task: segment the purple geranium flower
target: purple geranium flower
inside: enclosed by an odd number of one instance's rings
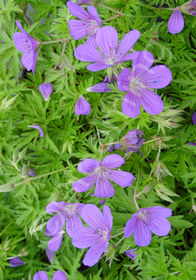
[[[63,271],[59,270],[55,272],[53,276],[53,280],[66,280],[67,278],[66,274]],[[37,272],[34,276],[33,279],[34,280],[49,280],[48,276],[47,276],[46,272],[42,271]]]
[[[43,96],[46,102],[49,98],[51,93],[52,93],[53,89],[53,88],[51,83],[44,83],[39,85],[39,89]]]
[[[80,115],[86,115],[90,114],[91,110],[91,107],[88,101],[82,96],[80,96],[75,105],[75,114]]]
[[[122,147],[125,147],[127,150],[127,152],[131,151],[140,153],[139,152],[139,149],[143,144],[145,140],[146,139],[142,139],[143,132],[139,131],[141,130],[134,129],[132,130],[131,130],[117,143],[113,146],[110,146],[108,150],[110,152],[114,150],[114,149],[118,149]]]
[[[10,262],[10,267],[16,267],[24,265],[25,263],[22,259],[18,257],[15,257],[11,259]]]
[[[155,206],[151,208],[146,208],[140,209],[137,213],[133,214],[132,218],[127,222],[124,230],[124,234],[126,238],[130,237],[133,233],[134,235],[134,239],[135,243],[139,246],[146,246],[150,244],[151,240],[151,230],[155,235],[162,236],[166,236],[169,232],[171,228],[171,224],[169,222],[166,218],[171,216],[173,214],[172,213],[171,209],[159,206]]]
[[[196,143],[190,142],[187,144],[190,145],[196,146]]]
[[[186,14],[187,14],[191,15],[196,16],[196,0],[191,0],[186,3],[176,8],[173,12],[169,19],[168,24],[168,28],[169,32],[173,34],[177,34],[177,33],[181,32],[184,27],[184,19],[182,14],[181,11]]]
[[[40,137],[44,137],[44,135],[43,131],[40,127],[39,125],[30,125],[27,127],[31,127],[36,129],[40,131]]]
[[[195,112],[192,117],[192,120],[195,125],[196,125],[196,112]]]
[[[113,74],[110,81],[109,80],[108,75],[107,75],[102,83],[95,84],[95,85],[87,89],[87,91],[94,92],[107,92],[111,91],[107,84],[110,84],[115,82],[113,81],[117,79],[116,78]]]
[[[101,255],[106,249],[109,244],[109,240],[112,227],[113,223],[112,221],[113,219],[110,208],[107,206],[103,206],[103,215],[99,208],[94,205],[88,204],[83,209],[81,215],[83,219],[90,227],[83,226],[77,230],[73,237],[72,243],[75,247],[83,249],[86,248],[91,247],[86,254],[82,263],[87,266],[92,266],[98,262]]]
[[[135,254],[133,252],[138,249],[136,247],[135,249],[131,249],[125,252],[127,256],[133,260],[135,259],[135,258],[138,254],[139,253]]]
[[[16,24],[22,33],[18,32],[14,33],[13,38],[15,46],[16,47],[18,51],[23,52],[22,58],[21,61],[24,66],[28,71],[32,70],[33,74],[34,73],[37,57],[39,50],[37,52],[36,49],[39,43],[26,32],[22,27],[20,23],[16,20]]]
[[[133,46],[140,37],[140,32],[137,30],[133,30],[126,34],[121,41],[118,46],[118,34],[115,28],[110,26],[106,26],[99,29],[96,36],[96,42],[99,48],[99,51],[95,48],[86,44],[81,45],[76,48],[74,54],[76,58],[82,61],[91,62],[96,62],[88,65],[87,69],[94,72],[113,66],[121,62],[134,59],[137,55],[137,52],[133,53],[127,54],[128,52]]]
[[[82,226],[82,223],[79,217],[79,216],[84,205],[79,203],[66,203],[62,201],[58,202],[52,202],[47,205],[46,209],[47,213],[52,213],[59,212],[49,220],[47,224],[46,229],[49,233],[50,234],[55,235],[61,231],[64,225],[64,224],[66,220],[66,229],[68,236],[72,236],[75,231],[81,226]]]
[[[89,0],[78,0],[78,4],[93,4],[93,1]]]
[[[46,253],[46,254],[51,264],[53,262],[54,258],[54,251],[49,250],[49,248],[47,248],[45,249]]]
[[[172,75],[170,70],[166,66],[162,65],[155,66],[149,69],[153,63],[154,59],[151,53],[146,51],[141,51],[133,62],[132,65],[132,72],[127,68],[123,69],[119,76],[117,81],[118,89],[121,91],[126,91],[127,93],[122,103],[122,112],[132,118],[137,117],[140,113],[140,105],[142,105],[147,112],[152,115],[156,115],[162,112],[164,106],[163,102],[159,96],[149,89],[158,89],[166,87],[172,79]]]
[[[96,9],[92,6],[87,6],[88,13],[81,7],[77,4],[70,1],[67,1],[67,6],[71,14],[77,17],[82,20],[75,20],[75,19],[68,21],[68,24],[70,29],[70,33],[73,38],[77,40],[89,35],[89,36],[86,43],[91,46],[91,47],[96,48],[96,35],[101,25],[101,21]]]
[[[120,156],[116,154],[114,154],[105,157],[100,164],[97,159],[86,159],[79,163],[78,167],[78,171],[84,173],[90,173],[88,176],[81,179],[72,184],[73,189],[77,192],[84,192],[89,190],[93,185],[96,181],[95,190],[95,196],[102,198],[108,197],[112,197],[115,192],[113,187],[109,180],[109,179],[113,181],[117,184],[124,188],[133,184],[134,177],[131,173],[123,171],[117,170],[117,171],[112,169],[119,167],[124,164],[125,160]]]
[[[62,243],[64,231],[62,230],[56,233],[50,233],[46,226],[46,233],[45,231],[46,236],[51,237],[53,237],[49,240],[48,244],[48,248],[50,252],[53,252],[58,251]]]

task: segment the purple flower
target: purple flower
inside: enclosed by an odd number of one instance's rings
[[[67,278],[66,274],[63,271],[59,270],[55,272],[53,276],[53,280],[66,280]],[[34,280],[49,280],[48,276],[47,276],[46,272],[42,271],[37,272],[34,276],[33,279]]]
[[[46,209],[47,213],[52,213],[59,212],[49,220],[46,227],[46,231],[48,231],[50,235],[55,235],[61,232],[65,222],[66,220],[66,228],[67,234],[71,237],[76,230],[81,226],[82,226],[82,223],[79,217],[81,213],[81,211],[84,206],[83,204],[77,203],[66,203],[62,201],[58,202],[52,202],[47,205]],[[60,236],[57,237],[60,238]]]
[[[127,256],[133,260],[135,259],[135,258],[138,254],[139,253],[135,254],[133,252],[138,249],[136,247],[135,249],[131,249],[125,252]]]
[[[118,149],[122,147],[125,147],[127,150],[127,152],[131,151],[140,153],[139,152],[139,149],[143,144],[145,140],[146,139],[142,139],[143,132],[139,131],[141,130],[134,129],[132,130],[131,130],[116,144],[114,146],[110,146],[108,150],[110,152],[114,150],[114,149]]]
[[[93,1],[89,0],[78,0],[78,4],[93,4]]]
[[[22,27],[20,23],[16,20],[16,24],[22,33],[18,32],[14,33],[13,38],[15,46],[16,47],[18,51],[23,52],[22,58],[21,61],[24,66],[28,71],[32,70],[33,74],[34,73],[37,57],[39,50],[37,52],[36,49],[39,43],[26,32]]]
[[[10,267],[16,267],[24,265],[25,263],[21,258],[17,257],[13,258],[10,260]]]
[[[169,19],[168,24],[168,29],[171,34],[176,34],[180,32],[181,32],[184,27],[184,19],[179,7],[177,7],[173,12]]]
[[[95,84],[95,85],[87,89],[87,91],[94,92],[107,92],[111,91],[107,84],[110,84],[115,82],[113,81],[117,79],[116,78],[113,74],[112,76],[110,81],[109,82],[108,76],[109,75],[107,75],[102,83]]]
[[[119,76],[117,81],[118,89],[121,91],[126,91],[127,93],[122,103],[122,110],[124,114],[132,118],[137,117],[140,113],[140,105],[142,105],[148,114],[156,115],[162,112],[164,105],[160,97],[149,89],[158,89],[166,87],[172,79],[172,75],[170,70],[166,66],[162,65],[155,66],[149,69],[153,63],[154,59],[151,53],[146,51],[141,51],[133,62],[132,65],[132,72],[127,68],[123,69]]]
[[[118,34],[115,28],[110,26],[106,26],[99,29],[96,36],[96,42],[99,48],[99,51],[95,48],[86,44],[81,45],[76,48],[74,54],[76,58],[82,61],[91,62],[96,62],[88,65],[87,69],[94,72],[113,66],[121,62],[134,59],[137,55],[137,52],[133,53],[127,54],[128,52],[133,46],[140,37],[140,32],[137,30],[133,30],[126,34],[121,41],[118,46]]]
[[[64,231],[62,230],[54,234],[54,233],[49,232],[49,231],[46,226],[46,233],[45,231],[46,236],[50,237],[53,236],[49,241],[48,244],[48,249],[52,252],[58,251],[62,243]]]
[[[187,144],[190,145],[196,146],[196,143],[190,142]]]
[[[49,98],[50,96],[50,95],[53,90],[52,84],[50,83],[44,83],[39,85],[39,89],[43,96],[46,102]]]
[[[84,227],[79,228],[72,238],[73,238],[72,243],[75,247],[83,249],[86,248],[91,247],[85,255],[83,262],[84,265],[88,266],[92,266],[98,262],[101,255],[106,249],[109,244],[109,240],[112,227],[113,223],[112,221],[113,219],[110,208],[107,206],[103,206],[103,215],[99,208],[94,205],[88,204],[83,209],[81,215],[82,219],[91,227],[82,226]]]
[[[195,112],[192,117],[192,120],[195,125],[196,125],[196,112]]]
[[[51,264],[53,262],[54,258],[54,251],[50,251],[47,247],[46,250],[45,248],[46,254]]]
[[[43,131],[40,127],[39,125],[30,125],[27,127],[31,127],[36,129],[40,131],[40,137],[44,137],[44,135]]]
[[[96,48],[96,35],[101,25],[101,21],[96,9],[92,6],[87,6],[88,13],[81,7],[77,4],[70,1],[67,1],[67,6],[71,14],[75,16],[81,20],[77,20],[73,19],[69,21],[68,22],[69,27],[70,29],[70,33],[73,38],[77,40],[89,35],[89,36],[86,43],[90,46],[94,48]]]
[[[134,239],[135,243],[139,246],[146,246],[150,244],[151,240],[151,230],[155,235],[162,236],[166,236],[169,232],[171,228],[171,226],[169,222],[166,218],[171,216],[173,212],[169,209],[164,207],[158,206],[156,206],[151,208],[146,208],[140,209],[137,213],[133,214],[132,218],[127,222],[124,230],[124,234],[126,238],[130,237],[133,233],[134,235]]]
[[[134,178],[132,174],[128,172],[117,170],[117,171],[112,169],[119,167],[124,164],[124,160],[120,155],[114,154],[105,157],[101,163],[95,159],[86,159],[79,163],[78,167],[78,171],[84,173],[91,173],[87,176],[75,182],[71,187],[77,192],[84,192],[89,190],[93,185],[96,181],[95,190],[95,196],[102,198],[108,197],[112,197],[115,192],[113,187],[109,180],[109,179],[113,181],[117,184],[124,188],[132,185]]]
[[[186,14],[196,16],[196,0],[191,0],[189,1],[184,4],[180,6],[182,12]]]
[[[86,115],[90,114],[91,110],[91,107],[88,101],[82,96],[80,96],[75,105],[75,114],[80,115]]]

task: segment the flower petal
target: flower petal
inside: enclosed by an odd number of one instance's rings
[[[42,271],[37,272],[34,276],[33,279],[34,280],[49,280],[48,276],[47,276],[46,272]]]
[[[82,228],[78,229],[76,233],[72,236],[72,243],[75,247],[83,249],[87,248],[96,244],[100,239],[99,235],[95,234],[95,230],[94,229],[83,226]]]
[[[68,1],[67,4],[67,6],[69,10],[72,15],[83,20],[87,21],[91,20],[91,19],[88,14],[82,7],[77,4],[72,2],[73,1]]]
[[[107,176],[108,174],[109,179],[116,183],[118,185],[124,188],[125,187],[131,186],[133,182],[134,178],[134,177],[131,173],[123,171],[118,170],[116,171],[117,170],[112,170],[108,169],[107,171],[106,169]]]
[[[132,67],[132,73],[134,78],[136,77],[140,77],[150,68],[154,61],[154,57],[153,56],[150,52],[146,51],[140,51],[139,53],[138,51],[137,57],[133,60]]]
[[[127,61],[136,59],[138,55],[138,53],[140,52],[136,51],[132,53],[130,53],[126,55],[122,58],[121,57],[120,61],[115,62],[117,63]]]
[[[34,52],[33,60],[33,64],[31,69],[34,74],[34,72],[36,64],[36,62],[38,54],[39,51],[38,50],[35,54]]]
[[[90,114],[91,110],[91,107],[88,101],[82,96],[80,96],[75,105],[75,114],[79,115],[78,116],[82,115],[86,115]]]
[[[65,222],[65,213],[61,211],[50,219],[47,224],[47,229],[50,233],[51,234],[55,235],[57,233],[62,230],[63,227]]]
[[[172,14],[169,19],[168,24],[168,29],[171,34],[176,34],[180,32],[181,32],[184,27],[184,19],[182,14],[180,10],[180,9],[177,8]]]
[[[99,16],[95,7],[93,6],[87,6],[87,9],[89,14],[92,18],[93,19],[96,21],[99,26],[101,26],[101,20]]]
[[[123,58],[127,53],[133,46],[136,43],[140,36],[140,32],[137,30],[133,30],[129,32],[128,32],[122,39],[118,47],[117,53],[119,56],[119,57]]]
[[[75,50],[74,54],[76,58],[82,61],[91,62],[102,62],[103,57],[101,53],[99,51],[92,47],[87,44],[81,44],[83,45],[79,45]]]
[[[95,188],[95,196],[102,198],[108,197],[112,197],[115,193],[114,189],[112,185],[109,180],[108,180],[106,176],[102,175],[101,175],[97,178]]]
[[[164,218],[169,217],[173,214],[172,213],[171,209],[165,207],[159,206],[155,206],[151,208],[146,208],[149,213],[150,211],[150,215],[164,217]]]
[[[101,167],[102,166],[110,168],[115,168],[119,167],[125,163],[124,157],[123,159],[120,155],[114,154],[111,155],[109,155],[104,158],[101,163]]]
[[[97,48],[96,37],[96,33],[93,33],[89,34],[89,35],[87,39],[85,44],[87,44],[92,47],[96,49]]]
[[[125,238],[127,238],[131,236],[134,232],[136,227],[137,213],[136,213],[132,215],[132,218],[127,221],[124,231]]]
[[[195,126],[196,124],[196,111],[192,116],[192,120],[193,122]]]
[[[140,100],[138,96],[134,94],[131,90],[129,90],[124,98],[122,102],[122,112],[126,115],[127,115],[132,118],[133,118],[137,117],[140,113]]]
[[[33,65],[33,59],[34,55],[33,51],[28,52],[27,51],[23,52],[23,53],[21,61],[23,65],[27,70],[28,71],[30,71]]]
[[[113,224],[113,217],[111,213],[111,211],[109,207],[110,206],[105,205],[104,204],[103,209],[104,223],[107,227],[109,230],[110,231],[111,231]]]
[[[78,168],[76,169],[80,172],[85,173],[90,173],[96,169],[96,168],[100,166],[100,164],[98,160],[94,159],[86,159],[84,160],[78,164]]]
[[[21,258],[17,257],[13,258],[10,260],[10,267],[16,267],[24,265],[25,263]]]
[[[55,272],[53,276],[53,280],[66,280],[67,278],[66,274],[62,271],[60,270],[59,270]]]
[[[46,254],[51,264],[52,264],[52,263],[54,259],[54,252],[49,250],[48,248],[45,249],[46,253]]]
[[[130,70],[128,68],[124,68],[119,75],[117,81],[117,85],[119,90],[122,91],[128,91],[130,86],[131,78],[132,75]]]
[[[106,249],[108,245],[108,242],[102,242],[104,241],[100,242],[91,247],[85,255],[85,256],[83,260],[83,264],[87,266],[91,266],[90,267],[96,264],[99,260],[103,252],[105,252]]]
[[[98,72],[96,71],[102,70],[111,66],[113,65],[108,65],[104,63],[92,63],[94,64],[89,64],[87,67],[88,70],[94,72]]]
[[[131,258],[133,261],[135,258],[138,254],[139,253],[135,254],[133,253],[137,248],[133,249],[131,249],[125,252],[127,256]]]
[[[98,228],[104,230],[106,226],[105,227],[104,219],[103,215],[100,209],[96,206],[92,204],[87,204],[83,209],[81,215],[82,218],[88,225],[96,230]]]
[[[155,234],[159,236],[166,236],[169,232],[171,229],[171,225],[169,221],[165,218],[163,218],[159,216],[151,216],[151,219],[149,225],[150,230]]]
[[[67,218],[66,223],[66,231],[69,236],[72,237],[75,232],[81,227],[83,226],[81,219],[76,215],[71,216],[73,217]]]
[[[36,129],[40,131],[40,137],[44,137],[44,135],[43,131],[40,127],[39,125],[30,125],[27,127],[31,127]]]
[[[17,21],[15,21],[17,26],[21,32],[26,34],[26,32],[22,27],[21,23],[16,20]]]
[[[50,96],[50,95],[53,90],[52,84],[50,83],[44,83],[39,85],[39,89],[43,96],[46,102],[49,98]]]
[[[142,78],[142,83],[144,83],[147,87],[152,88],[159,89],[168,86],[172,79],[172,74],[170,70],[166,66],[162,65],[158,65],[158,66],[153,67],[144,74]]]
[[[140,100],[143,107],[146,111],[148,113],[152,115],[156,115],[161,113],[162,112],[164,108],[164,104],[162,100],[159,95],[158,95],[150,90],[146,89],[143,89],[141,93]]]
[[[49,213],[53,213],[58,212],[65,208],[67,204],[68,203],[62,202],[64,201],[60,201],[58,202],[53,202],[49,203],[46,207],[46,212]]]
[[[25,34],[24,34],[20,32],[16,32],[15,34],[14,32],[13,38],[16,49],[21,52],[24,52],[26,48],[26,38]]]
[[[135,227],[134,235],[134,239],[135,243],[139,246],[146,246],[150,244],[152,236],[150,230],[149,225],[145,224],[141,219],[137,219]]]
[[[70,35],[76,40],[78,40],[88,35],[92,30],[92,28],[88,22],[86,22],[79,20],[78,20],[73,19],[68,21],[68,25],[70,29]]]
[[[118,43],[118,34],[115,28],[110,26],[106,26],[99,29],[96,36],[96,41],[98,46],[100,50],[104,55],[104,56],[111,57],[115,54],[116,54],[116,50]]]
[[[63,236],[64,231],[62,231],[58,232],[53,238],[52,237],[48,243],[48,247],[50,251],[55,252],[53,251],[58,251],[60,247],[62,242]]]
[[[108,87],[107,83],[102,82],[102,83],[95,84],[95,85],[87,89],[87,91],[94,92],[108,92],[112,90]]]
[[[92,187],[95,182],[96,178],[96,174],[91,174],[93,175],[90,175],[79,180],[72,184],[72,188],[77,192],[83,192],[87,191]]]

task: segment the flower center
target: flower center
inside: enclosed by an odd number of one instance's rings
[[[25,41],[25,48],[28,53],[31,53],[32,51],[32,46],[31,42],[27,39]]]
[[[138,94],[139,96],[138,89],[142,89],[147,87],[141,82],[140,81],[140,80],[136,78],[132,78],[130,82],[130,84],[129,88],[132,89],[136,94],[137,92],[137,96]]]
[[[142,211],[138,213],[137,218],[138,219],[139,219],[143,222],[148,225],[150,222],[150,215],[148,211],[144,210],[142,210]]]
[[[67,206],[66,204],[66,213],[69,218],[72,217],[75,213],[76,215],[76,212],[77,206],[72,204],[68,204]]]
[[[107,239],[108,234],[108,230],[106,230],[96,229],[95,234],[99,235],[99,236],[103,242],[104,241]]]

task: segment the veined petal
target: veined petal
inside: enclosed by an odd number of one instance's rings
[[[91,62],[102,62],[103,57],[101,53],[99,51],[92,47],[87,44],[82,44],[84,45],[79,45],[75,50],[74,54],[76,58],[82,61]]]
[[[132,218],[127,221],[124,231],[125,238],[127,238],[131,236],[134,232],[136,227],[137,213],[136,213],[132,215]]]
[[[139,51],[137,57],[133,60],[132,67],[132,73],[134,78],[136,77],[140,77],[150,68],[154,61],[154,57],[153,56],[150,52],[146,51]]]
[[[77,168],[79,172],[86,173],[90,173],[96,169],[96,168],[100,166],[100,164],[98,160],[94,159],[86,159],[84,160],[78,164],[78,168]]]
[[[62,231],[58,232],[53,238],[52,237],[48,243],[48,247],[50,251],[55,252],[53,251],[58,251],[60,247],[62,242],[63,236],[64,231]]]
[[[142,77],[142,83],[144,83],[147,87],[152,88],[159,89],[168,86],[172,79],[172,74],[170,70],[166,66],[162,65],[158,65],[158,66],[153,67],[146,72]]]
[[[115,168],[119,167],[125,163],[124,157],[123,159],[120,155],[114,154],[111,155],[109,155],[104,158],[101,163],[101,167],[102,166],[110,168]]]
[[[55,272],[53,276],[53,280],[66,280],[67,278],[66,274],[62,271],[60,270],[59,270]]]
[[[100,50],[104,55],[104,56],[111,57],[114,55],[116,55],[116,50],[118,43],[118,34],[115,28],[110,26],[107,26],[100,28],[97,33],[96,40],[98,46]]]
[[[23,65],[27,70],[28,71],[30,71],[33,65],[33,59],[34,55],[33,51],[27,52],[28,51],[24,51],[22,57],[21,61]]]
[[[87,22],[79,20],[78,20],[73,19],[68,21],[68,25],[70,29],[70,35],[76,40],[78,40],[88,35],[92,30],[92,29],[91,25]]]
[[[137,58],[139,52],[138,51],[134,51],[136,52],[130,53],[126,55],[122,58],[115,63],[118,63],[126,61],[133,60]]]
[[[113,187],[109,180],[108,179],[105,175],[101,175],[96,179],[95,192],[95,196],[102,198],[108,197],[112,197],[113,196],[115,192]]]
[[[171,209],[165,207],[159,206],[155,206],[151,208],[146,208],[147,210],[150,214],[150,215],[164,217],[164,218],[169,217],[173,214],[172,213]]]
[[[103,62],[104,63],[97,63],[89,64],[87,67],[88,70],[94,72],[98,72],[96,71],[102,70],[111,66],[113,65],[108,65]]]
[[[91,266],[90,267],[96,264],[99,260],[103,252],[105,252],[106,249],[108,245],[108,242],[104,241],[106,242],[101,241],[103,242],[100,242],[91,247],[85,255],[84,259],[83,260],[83,264],[87,266]]]
[[[104,223],[107,227],[109,230],[110,231],[111,231],[113,224],[113,217],[111,213],[111,211],[109,207],[110,206],[105,205],[104,204],[103,209]]]
[[[87,9],[89,14],[92,18],[93,19],[96,21],[99,26],[101,26],[101,20],[99,16],[95,7],[93,6],[87,6]]]
[[[39,125],[30,125],[27,127],[31,127],[36,129],[39,130],[40,134],[40,137],[44,137],[44,135],[43,131],[40,127]]]
[[[139,254],[135,254],[133,253],[137,248],[133,249],[131,249],[125,252],[127,256],[133,260],[135,259],[135,257]]]
[[[158,95],[150,90],[146,89],[142,89],[144,90],[137,90],[141,92],[140,101],[143,107],[146,111],[148,113],[152,115],[156,115],[161,113],[162,112],[164,108],[164,104],[162,100],[159,95]]]
[[[82,218],[88,225],[96,230],[98,228],[104,230],[106,226],[105,227],[104,219],[103,215],[98,207],[92,204],[87,204],[83,209],[81,215]]]
[[[122,112],[126,115],[127,115],[132,118],[133,118],[137,117],[140,113],[140,98],[130,90],[129,90],[124,98],[122,102]]]
[[[50,219],[47,224],[47,229],[50,233],[51,234],[55,235],[56,234],[61,231],[64,225],[65,221],[65,213],[61,211]]]
[[[181,32],[184,27],[184,19],[182,14],[180,10],[180,9],[176,8],[178,9],[174,10],[172,14],[169,19],[168,24],[168,29],[171,34],[176,34],[180,32]]]
[[[107,84],[108,83],[103,82],[101,83],[95,84],[95,85],[87,89],[87,91],[94,92],[106,92],[111,91]]]
[[[123,58],[127,53],[133,46],[136,43],[140,36],[140,32],[137,30],[132,30],[123,37],[118,47],[118,49],[117,53],[119,56],[119,57]]]
[[[34,276],[33,279],[34,280],[49,280],[48,276],[47,276],[46,272],[42,271],[37,272]]]
[[[159,236],[166,236],[169,232],[171,229],[171,225],[169,221],[165,218],[158,216],[151,216],[151,219],[149,225],[150,230],[155,234]]]
[[[77,16],[76,17],[86,21],[92,20],[91,19],[88,14],[82,7],[77,4],[72,2],[73,1],[68,1],[67,4],[67,6],[70,12],[73,16]]]
[[[72,188],[77,192],[83,192],[87,191],[92,187],[95,182],[96,178],[96,174],[91,174],[93,175],[90,175],[79,180],[74,183],[73,182]]]
[[[49,98],[51,93],[52,93],[53,89],[53,88],[51,83],[44,83],[39,85],[39,89],[43,96],[46,102]]]
[[[132,75],[130,69],[126,68],[124,68],[119,75],[117,81],[117,85],[119,90],[122,91],[128,91],[129,89]]]
[[[66,219],[66,231],[69,236],[72,237],[75,232],[81,227],[83,226],[81,219],[76,215],[74,215],[71,217]]]
[[[87,39],[85,44],[87,44],[91,47],[92,47],[96,49],[97,48],[96,37],[96,33],[93,33],[89,34],[89,35]]]
[[[24,52],[26,48],[26,38],[25,34],[24,34],[20,32],[16,32],[15,34],[14,32],[13,38],[16,49],[21,52]]]
[[[135,227],[134,236],[134,240],[137,245],[142,247],[144,246],[148,246],[150,244],[152,236],[150,230],[149,225],[145,224],[145,222],[140,219],[137,219]]]
[[[75,105],[75,114],[79,115],[78,116],[82,115],[86,115],[90,114],[91,110],[91,107],[88,101],[82,96],[80,96]]]
[[[115,182],[118,185],[124,188],[125,187],[131,186],[133,182],[134,178],[134,177],[131,173],[123,171],[117,170],[118,171],[114,170],[107,169],[106,172],[106,173],[111,181]]]
[[[58,212],[65,208],[67,204],[68,203],[62,202],[64,201],[60,201],[58,202],[53,202],[49,203],[46,207],[46,212],[49,213],[53,213]]]
[[[36,64],[36,62],[38,54],[39,51],[38,50],[35,54],[34,52],[33,60],[33,64],[31,69],[34,74],[34,72]]]
[[[83,249],[87,248],[94,245],[98,242],[100,241],[100,239],[99,235],[95,234],[95,230],[94,229],[83,226],[83,227],[78,229],[76,233],[72,236],[72,243],[75,247]]]

